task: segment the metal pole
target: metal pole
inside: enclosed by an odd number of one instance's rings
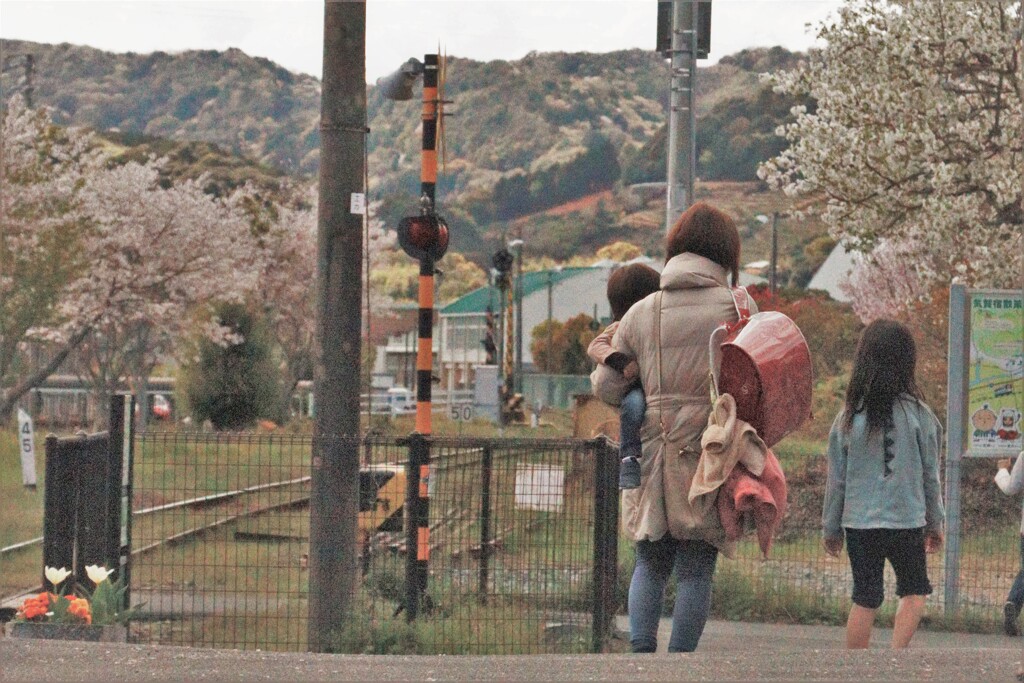
[[[126,610],[130,606],[132,517],[130,513],[132,500],[133,462],[135,429],[134,412],[135,398],[129,394],[118,394],[111,398],[109,425],[108,482],[107,500],[108,510],[106,521],[107,527],[106,536],[108,545],[106,552],[107,562],[115,565],[117,571],[115,578],[123,580],[125,590],[123,606]]]
[[[778,250],[777,227],[779,216],[779,212],[773,212],[772,220],[771,237],[770,268],[770,294],[774,298],[777,288],[777,260]]]
[[[499,274],[497,281],[499,293],[499,315],[497,327],[497,363],[499,370],[499,385],[504,387],[505,373],[505,366],[506,344],[505,340],[506,326],[505,316],[506,310],[506,301],[507,279],[505,274]]]
[[[668,164],[667,175],[666,232],[671,230],[681,213],[693,203],[695,164],[695,119],[694,96],[697,63],[696,46],[696,0],[673,0],[672,5],[671,77],[667,160]]]
[[[315,413],[310,510],[309,589],[309,647],[313,652],[330,650],[335,632],[351,622],[353,601],[359,572],[357,526],[359,482],[359,445],[362,264],[362,215],[348,213],[351,194],[364,192],[364,161],[366,125],[365,2],[325,2],[323,71],[321,109],[321,154],[318,228],[317,335],[314,370]]]
[[[948,381],[946,433],[945,494],[946,520],[946,534],[944,568],[945,577],[944,594],[945,613],[951,616],[959,608],[959,596],[961,484],[961,462],[966,446],[966,435],[965,426],[967,413],[969,352],[968,343],[970,337],[967,292],[965,285],[953,284],[950,289],[949,310]]]
[[[411,581],[408,587],[407,616],[410,621],[416,617],[427,586],[429,559],[429,478],[430,436],[432,432],[432,331],[434,307],[434,278],[435,264],[432,257],[424,256],[420,261],[418,292],[419,308],[417,362],[417,405],[414,434],[411,442],[408,478],[410,491],[415,493],[409,512],[410,536],[415,535],[415,543],[407,548],[408,558],[407,575]],[[437,129],[439,104],[438,91],[439,59],[438,54],[427,54],[424,59],[422,121],[421,182],[421,201],[426,209],[432,213],[434,209],[437,172]]]
[[[548,270],[548,300],[547,323],[547,348],[548,366],[547,391],[547,406],[550,407],[554,401],[554,392],[553,379],[550,375],[554,374],[552,364],[553,335],[552,331],[553,319],[553,274],[551,270]]]
[[[481,604],[487,604],[489,567],[491,512],[491,486],[493,463],[493,455],[491,443],[487,443],[483,448],[481,472],[480,540],[479,590],[479,599]]]
[[[516,304],[515,327],[515,360],[514,391],[521,394],[523,390],[523,304],[522,260],[523,256],[523,244],[521,240],[517,252],[517,271],[515,287]]]

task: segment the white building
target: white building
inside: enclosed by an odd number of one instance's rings
[[[523,273],[523,291],[522,358],[524,373],[533,372],[533,359],[530,348],[533,328],[549,319],[564,322],[580,314],[590,315],[603,326],[611,322],[611,313],[606,294],[608,278],[615,269],[626,264],[606,260],[587,267],[569,267]],[[494,313],[496,343],[501,349],[501,309],[500,291],[494,286],[480,288],[441,308],[435,334],[434,350],[436,371],[444,388],[467,389],[473,387],[474,367],[486,363],[486,351],[483,345],[486,333],[487,309]],[[744,285],[759,283],[765,279],[742,272],[739,281]],[[659,272],[664,264],[643,257],[628,263],[646,263]],[[511,340],[514,355],[514,337],[505,337]],[[406,346],[410,351],[415,348],[414,343]],[[396,346],[401,346],[402,341],[396,339]]]

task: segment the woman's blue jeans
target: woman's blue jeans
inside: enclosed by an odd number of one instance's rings
[[[1014,603],[1019,612],[1024,606],[1024,534],[1021,537],[1021,568],[1015,579],[1008,596],[1007,601]]]
[[[620,455],[625,458],[630,456],[638,458],[642,456],[642,442],[640,433],[644,422],[646,411],[646,398],[642,387],[636,387],[628,392],[621,402],[620,407]]]
[[[667,581],[674,568],[677,582],[677,592],[673,615],[673,628],[668,648],[669,652],[691,652],[695,650],[705,627],[710,607],[712,583],[718,551],[712,544],[697,540],[677,540],[667,536],[657,541],[639,541],[636,545],[636,564],[629,589],[628,606],[632,652],[656,652],[658,627]]]

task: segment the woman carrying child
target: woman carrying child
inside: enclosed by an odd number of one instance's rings
[[[660,289],[660,275],[655,269],[642,264],[629,264],[614,271],[609,278],[606,291],[614,321],[589,344],[587,352],[593,362],[610,367],[622,375],[624,380],[634,383],[620,402],[620,433],[619,438],[621,462],[620,467],[619,486],[623,489],[639,488],[640,482],[640,458],[642,454],[642,446],[640,434],[646,411],[645,395],[638,379],[639,367],[635,360],[614,349],[612,340],[622,318],[632,305]]]
[[[823,508],[824,550],[837,558],[845,541],[853,576],[852,607],[847,621],[846,642],[849,649],[867,648],[876,612],[884,599],[884,564],[888,559],[896,575],[898,602],[891,647],[907,648],[923,614],[926,596],[933,592],[927,576],[926,553],[938,551],[943,541],[944,515],[938,469],[942,427],[924,401],[915,381],[916,347],[908,327],[891,320],[875,320],[862,332],[843,409],[834,421],[829,438],[827,483]]]
[[[595,394],[608,404],[617,405],[639,384],[644,390],[646,414],[641,432],[640,487],[622,490],[622,525],[625,534],[636,542],[636,566],[630,583],[628,606],[633,652],[656,652],[658,624],[667,580],[675,570],[677,590],[669,652],[695,651],[703,631],[710,606],[712,579],[719,549],[731,550],[715,507],[706,513],[690,504],[687,497],[701,451],[700,439],[711,411],[708,344],[712,331],[723,323],[739,319],[729,285],[737,285],[741,242],[733,219],[704,202],[698,202],[682,215],[667,237],[667,263],[660,277],[660,290],[629,307],[611,338],[614,351],[637,362],[638,382],[606,364],[599,365],[591,376]]]

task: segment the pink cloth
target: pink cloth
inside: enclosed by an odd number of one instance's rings
[[[787,506],[787,487],[784,475],[776,457],[769,448],[766,454],[764,471],[758,478],[738,462],[721,488],[717,500],[717,508],[728,539],[732,541],[738,540],[743,532],[745,519],[751,519],[756,529],[759,545],[762,553],[766,558],[771,548],[773,537],[781,524]]]
[[[587,350],[588,357],[597,364],[604,364],[607,357],[616,351],[613,345],[613,338],[616,330],[618,329],[620,321],[613,321],[599,334],[590,343]]]

